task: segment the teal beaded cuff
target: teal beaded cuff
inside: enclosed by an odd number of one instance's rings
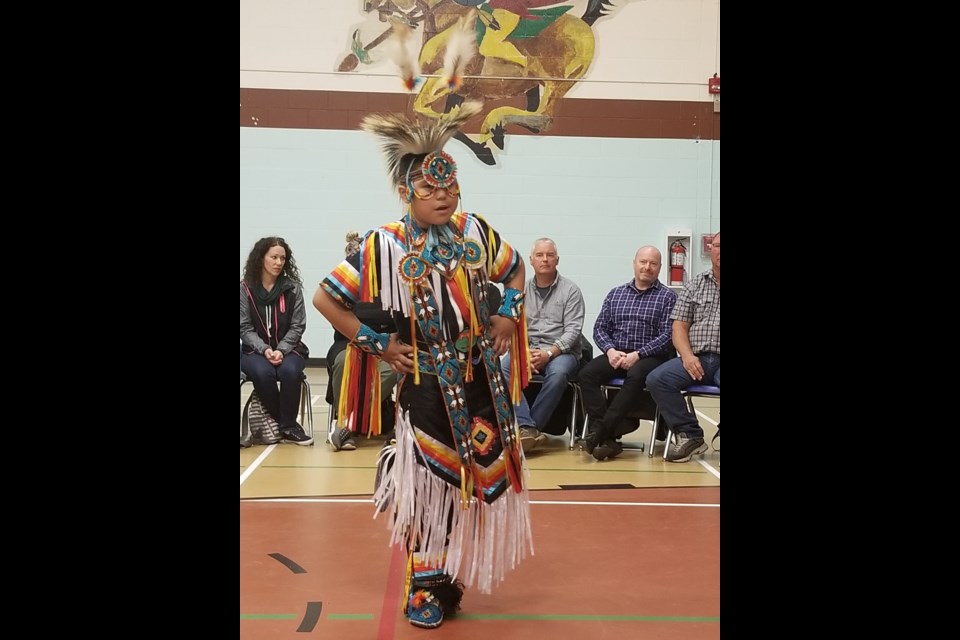
[[[521,315],[524,293],[518,289],[510,288],[505,288],[502,303],[497,314],[511,319],[515,321],[519,321]]]
[[[384,353],[389,343],[389,335],[376,332],[368,326],[361,323],[359,330],[353,340],[354,345],[366,353],[378,356]]]

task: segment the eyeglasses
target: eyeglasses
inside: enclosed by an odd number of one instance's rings
[[[418,199],[427,200],[433,197],[438,188],[428,184],[413,185],[413,193]],[[454,180],[446,189],[447,193],[452,196],[459,196],[460,192],[460,186],[458,182]]]

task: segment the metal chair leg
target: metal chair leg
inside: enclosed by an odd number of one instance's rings
[[[240,436],[241,440],[248,439],[250,435],[249,430],[248,409],[250,402],[249,396],[241,412],[240,431]],[[249,381],[246,377],[242,377],[240,381],[240,387],[242,393],[243,384]]]
[[[337,416],[337,410],[335,406],[328,404],[328,421],[326,442],[330,444],[334,432],[336,428]]]
[[[648,457],[653,457],[655,448],[656,440],[656,434],[658,430],[660,418],[660,412],[658,407],[655,413],[655,417],[651,428],[651,432],[649,444],[649,450]]]
[[[667,433],[664,449],[662,456],[662,460],[666,461],[667,454],[669,447],[670,443],[673,438],[673,434],[672,429],[668,428]]]
[[[313,434],[312,396],[310,387],[305,374],[302,380],[300,419],[302,426],[306,421],[307,431],[307,435],[312,438]]]
[[[576,420],[579,398],[579,388],[571,383],[569,385],[573,392],[573,396],[570,420],[570,438],[569,449],[572,450],[574,449],[577,437]]]
[[[249,439],[250,435],[249,418],[249,407],[252,400],[253,394],[251,393],[244,405],[241,415],[241,420],[240,437],[243,439]]]

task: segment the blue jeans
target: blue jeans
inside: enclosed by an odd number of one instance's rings
[[[305,365],[305,359],[296,353],[292,352],[284,355],[281,365],[274,367],[262,354],[241,354],[241,371],[251,380],[264,408],[277,422],[281,429],[297,425],[301,394],[302,376]]]
[[[578,369],[578,361],[575,355],[569,354],[561,354],[550,359],[539,375],[542,376],[542,387],[531,408],[525,397],[521,393],[521,402],[517,407],[516,412],[517,424],[521,426],[530,426],[537,427],[546,425],[560,401],[566,388],[568,381]],[[504,379],[508,384],[511,367],[510,356],[508,352],[501,360],[501,367]]]
[[[703,431],[695,414],[690,412],[686,402],[680,392],[694,385],[711,385],[720,386],[720,355],[713,353],[700,353],[698,357],[704,372],[703,380],[697,381],[692,379],[683,366],[682,359],[678,357],[666,362],[649,374],[646,385],[658,406],[661,416],[666,422],[667,427],[675,433],[683,433],[687,438],[703,437]]]

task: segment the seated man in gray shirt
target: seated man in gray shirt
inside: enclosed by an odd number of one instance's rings
[[[559,255],[555,241],[544,237],[535,241],[531,250],[530,263],[535,275],[526,282],[524,300],[533,373],[542,375],[542,387],[532,406],[528,405],[526,398],[522,396],[516,411],[517,421],[520,428],[520,439],[524,452],[529,452],[547,438],[537,428],[545,425],[560,401],[569,380],[577,371],[581,354],[580,337],[584,321],[585,307],[582,294],[578,286],[558,273]],[[508,353],[502,360],[502,370],[505,381],[510,379],[510,359]]]

